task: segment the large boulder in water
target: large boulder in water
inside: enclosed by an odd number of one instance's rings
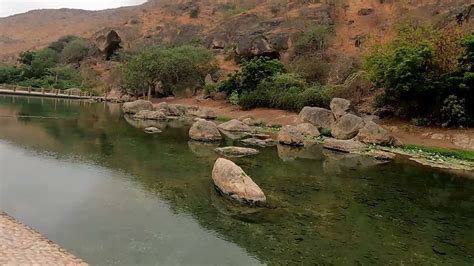
[[[365,151],[366,147],[364,144],[356,140],[342,140],[329,138],[324,140],[323,145],[324,148],[337,151],[349,153],[360,153],[364,151]]]
[[[300,123],[310,123],[318,128],[326,128],[330,129],[332,125],[334,122],[334,117],[331,111],[330,110],[318,107],[304,107],[299,114],[299,115],[298,119]]]
[[[336,120],[337,119],[338,119],[349,112],[351,108],[351,101],[341,98],[333,98],[330,104],[330,108]]]
[[[226,122],[219,125],[218,127],[219,129],[231,132],[248,132],[252,131],[252,128],[237,119],[233,119],[231,120]]]
[[[366,122],[364,127],[360,129],[357,138],[360,141],[366,143],[382,145],[393,145],[395,142],[395,140],[391,133],[386,129],[375,123],[371,121],[367,121],[369,122]]]
[[[218,141],[222,139],[222,137],[215,123],[211,121],[203,120],[197,120],[191,127],[189,131],[189,135],[192,140],[210,142],[214,141]]]
[[[354,138],[359,132],[359,130],[363,127],[365,123],[363,119],[355,115],[351,114],[345,114],[340,118],[338,119],[331,129],[331,133],[335,138],[340,139],[345,139],[345,140]]]
[[[241,168],[231,161],[223,158],[218,158],[215,163],[212,172],[212,177],[215,187],[224,195],[229,197],[229,198],[241,203],[260,206],[264,206],[266,203],[266,197],[261,189]]]
[[[154,109],[153,105],[150,101],[142,100],[136,100],[136,101],[124,103],[122,106],[122,109],[124,113],[131,114],[135,114],[141,111],[146,110],[151,111]]]
[[[278,135],[278,142],[282,144],[294,146],[300,146],[304,145],[303,140],[304,142],[304,136],[296,127],[288,125],[285,125],[280,131]]]

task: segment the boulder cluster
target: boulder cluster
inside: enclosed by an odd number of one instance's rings
[[[124,113],[131,116],[135,119],[148,120],[165,120],[174,119],[182,117],[194,118],[213,119],[217,117],[216,113],[212,109],[195,106],[187,106],[179,104],[169,104],[165,102],[154,104],[152,102],[145,100],[138,100],[131,102],[127,102],[122,105],[122,109]]]
[[[342,98],[333,98],[330,104],[330,110],[318,107],[304,107],[299,114],[298,119],[299,124],[296,126],[287,126],[283,127],[278,136],[278,142],[285,145],[300,146],[304,146],[304,138],[313,138],[320,135],[319,130],[323,130],[330,131],[331,135],[334,139],[329,138],[324,140],[324,147],[331,149],[347,152],[353,152],[360,151],[365,149],[365,144],[373,144],[387,146],[396,144],[396,140],[389,131],[376,123],[376,118],[369,116],[361,117],[356,114],[350,101]]]

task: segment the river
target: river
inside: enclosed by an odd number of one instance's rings
[[[164,132],[152,136],[130,125],[122,116],[119,104],[95,104],[74,100],[0,96],[0,208],[92,265],[278,265],[349,264],[437,264],[472,265],[474,261],[474,180],[418,165],[403,159],[380,165],[368,158],[325,151],[317,144],[301,151],[284,147],[260,149],[261,153],[252,157],[234,159],[266,193],[270,207],[262,209],[240,208],[222,200],[213,188],[210,173],[217,156],[213,150],[215,146],[189,142],[187,132],[189,126],[174,122],[162,125]],[[221,145],[231,144],[231,140],[224,140]]]

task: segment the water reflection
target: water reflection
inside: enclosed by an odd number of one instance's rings
[[[194,264],[245,265],[257,263],[282,264],[473,264],[474,181],[399,161],[381,165],[367,157],[343,155],[326,151],[317,145],[295,150],[283,146],[261,149],[257,156],[234,159],[265,191],[271,207],[262,210],[244,209],[229,204],[215,195],[210,178],[212,165],[217,156],[213,151],[217,144],[203,144],[188,141],[187,127],[166,125],[162,133],[150,136],[120,117],[118,105],[91,104],[31,99],[0,97],[0,141],[1,154],[15,155],[2,158],[2,207],[80,256],[96,264],[178,264]],[[22,120],[15,116],[19,114],[59,118]]]

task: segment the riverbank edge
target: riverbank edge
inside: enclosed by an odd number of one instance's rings
[[[0,265],[80,265],[82,266],[89,265],[81,259],[66,250],[57,244],[47,238],[27,225],[20,222],[0,209],[0,247],[2,247],[0,251]]]

